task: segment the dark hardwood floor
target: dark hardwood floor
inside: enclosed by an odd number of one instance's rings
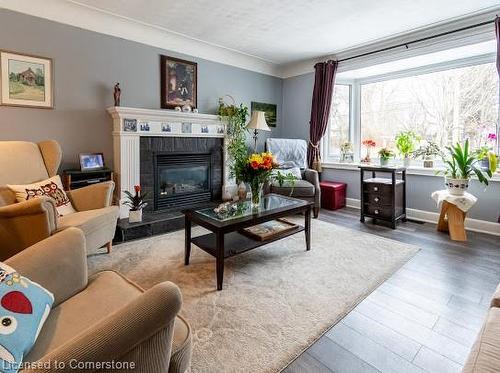
[[[359,211],[353,208],[334,211],[321,210],[320,220],[419,246],[421,251],[362,302],[342,320],[283,371],[287,373],[320,372],[355,373],[360,372],[435,372],[439,373],[460,372],[485,317],[491,296],[500,280],[500,237],[472,232],[468,232],[468,243],[451,242],[447,235],[438,233],[434,224],[412,222],[400,223],[396,230],[369,222],[362,224],[359,220]]]

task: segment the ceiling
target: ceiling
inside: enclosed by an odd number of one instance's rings
[[[285,64],[320,56],[329,55],[354,47],[437,23],[464,16],[476,12],[500,6],[499,0],[318,0],[175,0],[144,0],[140,1],[128,0],[67,0],[71,2],[123,17],[207,43],[254,57],[275,64]]]

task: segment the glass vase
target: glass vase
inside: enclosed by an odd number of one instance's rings
[[[263,183],[257,179],[255,179],[251,181],[251,196],[252,194],[251,201],[251,205],[252,209],[258,209],[260,206],[261,197],[263,188]]]

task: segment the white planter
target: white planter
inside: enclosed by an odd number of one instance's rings
[[[129,223],[135,223],[142,222],[142,209],[138,210],[129,210]]]
[[[379,158],[380,164],[380,166],[384,167],[388,165],[389,163],[389,159]]]
[[[465,191],[467,191],[469,184],[469,180],[467,179],[458,179],[446,178],[445,181],[446,186],[448,190],[451,195],[462,196],[463,196]]]

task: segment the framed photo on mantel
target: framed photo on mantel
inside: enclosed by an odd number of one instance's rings
[[[0,62],[1,70],[0,74],[1,88],[1,105],[32,107],[41,108],[54,108],[53,97],[53,59],[4,51],[0,51]]]
[[[161,107],[167,109],[173,109],[179,106],[189,105],[193,108],[197,108],[197,63],[161,55]]]

